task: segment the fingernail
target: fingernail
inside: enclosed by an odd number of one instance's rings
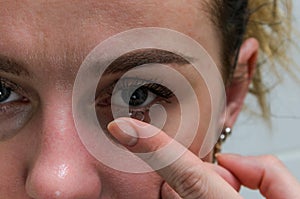
[[[138,139],[138,135],[136,131],[132,126],[129,121],[127,121],[123,119],[117,119],[109,123],[107,127],[110,133],[123,145],[132,147],[133,146],[137,143]]]

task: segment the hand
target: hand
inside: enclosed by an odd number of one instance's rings
[[[269,199],[294,199],[299,198],[300,192],[300,184],[290,173],[280,160],[272,156],[248,157],[244,157],[237,155],[226,154],[222,155],[217,156],[218,163],[229,171],[238,178],[242,185],[252,189],[259,189],[261,194],[265,197]]]
[[[188,198],[219,199],[223,198],[228,199],[242,198],[238,193],[241,184],[253,188],[258,188],[265,197],[273,199],[285,198],[289,199],[298,197],[300,188],[299,183],[293,178],[282,164],[275,159],[267,157],[244,157],[232,155],[218,155],[218,160],[221,167],[203,162],[191,152],[187,150],[181,157],[171,164],[164,168],[157,170],[157,173],[167,182],[163,185],[162,192],[162,198]],[[130,118],[120,118],[109,124],[108,129],[113,136],[122,144],[134,153],[142,153],[156,151],[164,146],[174,140],[160,130],[155,136],[148,138],[141,138],[137,139],[138,135],[144,135],[148,132],[159,131],[155,127]],[[163,162],[168,159],[169,154],[165,153],[158,156],[153,156],[149,159],[142,159],[152,167],[152,162]],[[174,151],[183,148],[178,142]],[[127,129],[128,131],[124,132],[121,129]],[[145,129],[145,125],[147,125],[146,131]]]

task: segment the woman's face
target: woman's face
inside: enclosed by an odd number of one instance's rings
[[[3,80],[1,94],[3,98],[0,109],[0,173],[0,198],[135,198],[139,198],[146,194],[148,198],[159,198],[162,179],[154,172],[146,174],[136,174],[124,173],[110,168],[98,161],[88,152],[77,134],[72,115],[72,90],[77,72],[83,60],[94,47],[106,39],[120,32],[139,27],[160,27],[172,29],[184,33],[199,42],[208,52],[218,66],[221,62],[219,54],[220,45],[214,25],[211,23],[207,9],[200,1],[148,0],[140,1],[124,0],[120,1],[110,0],[95,1],[91,0],[81,1],[0,1],[0,75]],[[208,116],[202,116],[198,135],[190,148],[194,153],[198,153],[201,143],[201,132],[208,120]],[[194,88],[202,86],[194,75],[193,68],[188,66],[180,69],[183,75],[190,80]],[[110,85],[117,79],[116,74],[104,77],[105,84]],[[200,107],[206,107],[205,99],[198,94]],[[176,105],[169,110],[169,114],[175,114]],[[174,126],[168,124],[166,131],[170,132]],[[179,117],[174,116],[171,121],[175,124]],[[200,110],[204,113],[209,110],[204,108]],[[210,156],[205,160],[210,161]]]

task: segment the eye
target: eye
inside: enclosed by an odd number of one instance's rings
[[[22,98],[24,97],[20,95],[13,91],[12,90],[12,89],[6,86],[1,83],[0,88],[0,104],[3,104],[12,102],[20,100],[24,99]]]
[[[157,97],[157,95],[150,91],[149,90],[147,87],[142,86],[134,90],[135,89],[126,88],[128,89],[119,90],[114,94],[112,98],[112,102],[114,105],[123,106],[128,106],[135,108],[143,107],[147,106],[153,102]]]
[[[128,107],[132,109],[137,109],[147,107],[152,104],[163,101],[168,102],[168,98],[169,99],[174,96],[173,92],[167,88],[158,83],[154,83],[150,81],[140,79],[128,78],[118,81],[117,80],[118,84],[115,83],[110,86],[102,91],[98,96],[96,102],[97,106],[104,107],[108,106],[112,104],[121,107]]]
[[[157,79],[153,80],[148,80],[136,78],[123,78],[118,80],[111,84],[107,87],[98,91],[96,95],[95,101],[97,117],[100,124],[103,128],[107,126],[107,124],[115,118],[122,117],[130,117],[147,123],[151,122],[150,112],[152,105],[160,105],[165,108],[166,111],[176,107],[178,104],[177,100],[173,91],[164,86],[164,82]]]
[[[26,90],[18,84],[15,83],[5,78],[0,77],[0,142],[5,141],[13,137],[18,134],[22,128],[29,120],[31,116],[33,109],[31,102],[27,96],[30,96]]]

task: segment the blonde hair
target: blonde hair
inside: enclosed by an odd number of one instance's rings
[[[249,92],[256,98],[261,110],[261,116],[268,120],[270,117],[270,110],[266,99],[266,95],[272,87],[265,85],[265,78],[262,71],[271,72],[273,76],[280,80],[279,72],[283,69],[289,72],[289,65],[294,62],[287,56],[287,51],[291,43],[292,27],[292,0],[216,0],[212,1],[205,1],[204,3],[208,8],[208,12],[212,22],[216,25],[217,31],[221,40],[221,55],[223,72],[226,85],[230,85],[233,81],[240,80],[242,78],[239,74],[235,74],[236,67],[244,67],[242,66],[237,66],[237,62],[240,48],[243,42],[247,39],[252,37],[257,39],[260,45],[258,63],[257,69],[251,86]]]
[[[249,0],[248,3],[249,18],[247,27],[245,32],[244,39],[253,37],[257,39],[260,45],[259,59],[257,69],[249,92],[255,96],[259,105],[261,108],[261,115],[266,119],[270,119],[270,110],[266,98],[266,94],[271,90],[270,86],[266,86],[263,80],[263,71],[271,72],[277,79],[278,82],[280,79],[279,71],[283,69],[289,73],[289,68],[292,61],[287,55],[287,51],[291,43],[292,27],[292,4],[291,0]],[[264,67],[270,67],[267,69]]]

